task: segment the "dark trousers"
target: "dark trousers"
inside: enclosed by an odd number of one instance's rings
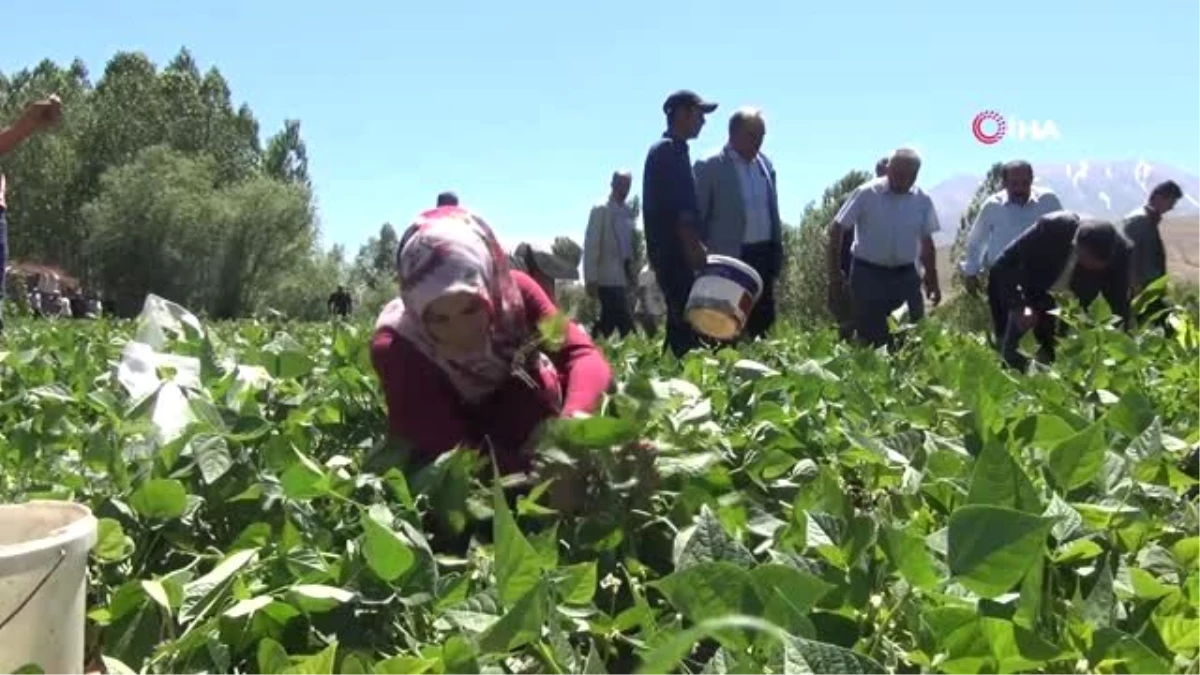
[[[1006,325],[1000,345],[1002,357],[1009,366],[1020,371],[1026,371],[1030,360],[1019,351],[1019,343],[1025,332],[1011,314],[1024,309],[1020,307],[1004,307]],[[1036,320],[1032,328],[1039,347],[1035,358],[1042,363],[1052,363],[1055,357],[1055,344],[1062,327],[1049,311],[1036,313]]]
[[[664,351],[669,349],[677,358],[682,358],[686,353],[700,345],[699,337],[687,321],[685,316],[686,306],[694,279],[694,274],[680,263],[676,265],[664,265],[655,271],[667,308],[665,327]]]
[[[594,334],[598,337],[608,337],[615,331],[623,338],[632,332],[634,327],[629,305],[629,300],[626,288],[619,286],[602,286],[598,287],[599,318],[593,329]]]
[[[923,319],[925,310],[920,277],[915,265],[887,267],[856,259],[851,264],[850,283],[853,300],[854,327],[859,340],[873,347],[893,344],[888,324],[889,315],[900,306],[907,304],[910,320],[914,322]]]
[[[987,285],[987,299],[992,322],[994,344],[999,348],[1003,343],[1008,321],[1008,310],[1003,301],[998,283],[996,283],[989,277]]]
[[[775,283],[779,273],[779,263],[776,245],[769,243],[756,243],[743,246],[741,260],[753,268],[760,276],[763,282],[762,292],[747,318],[743,333],[745,337],[751,340],[765,335],[776,322]]]

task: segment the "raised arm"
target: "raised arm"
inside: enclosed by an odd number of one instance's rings
[[[568,417],[578,412],[593,412],[599,405],[612,380],[611,369],[602,352],[581,328],[572,321],[568,321],[566,339],[559,353],[549,354],[564,383],[564,390],[562,416]],[[528,319],[532,325],[536,325],[545,319],[557,315],[559,310],[536,282],[524,274],[518,272],[513,275],[522,294]]]
[[[970,228],[961,268],[964,275],[968,277],[976,277],[982,269],[985,246],[994,228],[994,217],[998,212],[998,204],[989,200],[982,206]],[[996,252],[991,252],[994,257]]]

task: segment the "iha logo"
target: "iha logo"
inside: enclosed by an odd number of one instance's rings
[[[1007,136],[1010,125],[1006,118],[998,112],[993,110],[986,110],[979,113],[973,118],[971,126],[972,133],[976,140],[985,145],[994,145]],[[1060,140],[1061,136],[1055,122],[1051,120],[1039,121],[1027,121],[1013,118],[1011,125],[1019,142],[1029,139],[1036,141],[1053,140]]]

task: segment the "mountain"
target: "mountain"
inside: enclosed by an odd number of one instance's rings
[[[1172,179],[1179,183],[1185,194],[1171,215],[1190,215],[1200,211],[1200,177],[1169,166],[1138,160],[1131,160],[1111,162],[1083,160],[1075,163],[1034,165],[1035,185],[1055,191],[1065,208],[1101,217],[1120,217],[1144,204],[1150,189],[1161,181]],[[964,174],[951,177],[928,189],[937,209],[942,228],[936,239],[939,247],[953,242],[961,218],[985,174]]]

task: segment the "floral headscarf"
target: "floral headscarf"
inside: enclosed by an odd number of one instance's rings
[[[477,402],[497,389],[514,372],[514,360],[532,333],[526,321],[524,304],[519,290],[510,273],[508,258],[489,227],[479,216],[457,206],[444,206],[422,213],[404,234],[397,255],[397,265],[401,287],[400,296],[385,307],[376,325],[393,329],[446,372],[451,382],[467,402]],[[450,358],[439,352],[435,341],[425,328],[422,314],[431,303],[449,293],[471,292],[483,301],[490,319],[488,339],[479,353],[459,358]]]

